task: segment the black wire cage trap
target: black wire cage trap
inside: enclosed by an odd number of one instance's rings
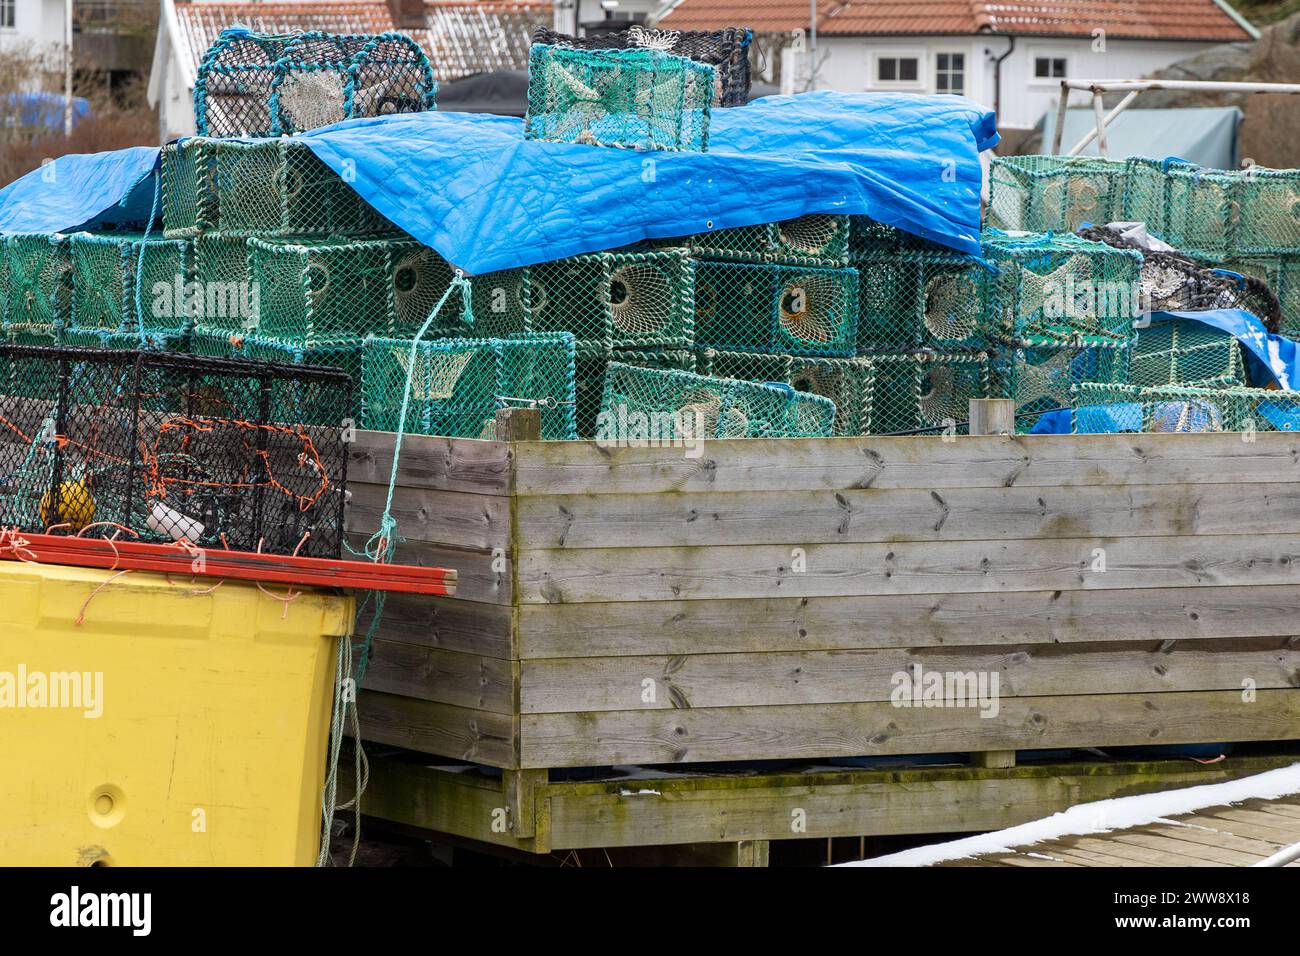
[[[0,355],[0,523],[4,528],[161,542],[187,542],[198,547],[337,558],[341,555],[352,378],[338,369],[275,365],[170,353],[2,345]]]

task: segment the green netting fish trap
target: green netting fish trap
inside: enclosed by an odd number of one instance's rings
[[[412,340],[370,337],[364,341],[362,361],[362,421],[365,428],[394,431],[398,429],[408,372],[412,383],[405,425],[406,433],[494,439],[496,410],[513,406],[534,406],[542,410],[542,438],[556,440],[575,439],[575,353],[573,336],[566,333],[541,334],[530,333],[514,338],[420,340],[412,354]]]
[[[1126,170],[1125,161],[1079,156],[1030,155],[993,158],[989,173],[990,191],[988,211],[988,225],[1003,229],[1039,232],[1056,231],[1073,232],[1085,224],[1104,224],[1122,219]]]
[[[591,49],[650,48],[686,58],[714,68],[715,83],[713,104],[726,107],[741,106],[747,102],[751,81],[749,53],[753,32],[747,28],[729,28],[713,31],[662,31],[634,25],[627,30],[595,33],[579,39],[541,26],[533,34],[532,43]]]
[[[192,246],[190,242],[128,233],[91,234],[73,233],[69,238],[72,284],[71,329],[121,331],[141,328],[147,332],[183,332],[189,324],[187,301],[191,296],[192,266]]]
[[[138,331],[122,331],[70,329],[60,335],[58,344],[74,348],[176,352],[189,352],[189,332],[171,332],[149,331],[142,337]],[[46,342],[41,344],[49,345],[54,343]]]
[[[1209,169],[1180,161],[1158,161],[1135,158],[1128,160],[1124,218],[1144,221],[1152,232],[1183,253],[1215,261],[1244,256],[1300,252],[1300,170],[1278,170],[1255,166],[1233,171]]]
[[[1300,431],[1300,392],[1284,390],[1244,388],[1151,387],[1107,385],[1079,385],[1074,390],[1071,426],[1074,433],[1125,432],[1196,433],[1219,432]]]
[[[1225,269],[1262,281],[1276,299],[1276,322],[1272,321],[1270,304],[1263,295],[1241,295],[1233,305],[1245,309],[1263,320],[1269,331],[1279,332],[1289,338],[1300,338],[1300,255],[1281,254],[1229,260],[1223,264]]]
[[[954,253],[913,251],[863,254],[854,260],[859,277],[857,343],[858,352],[884,351],[925,347],[941,349],[977,347],[983,344],[985,289],[989,271],[977,259]]]
[[[596,432],[597,419],[603,398],[606,370],[612,361],[640,367],[694,372],[698,369],[695,352],[682,349],[620,349],[609,353],[590,348],[577,350],[575,357],[575,409],[577,438],[593,438]]]
[[[678,250],[641,253],[597,253],[539,264],[529,269],[529,330],[537,332],[571,331],[580,349],[609,351],[615,348],[690,348],[694,343],[694,304],[696,263]]]
[[[1174,385],[1217,387],[1246,384],[1247,378],[1241,345],[1232,334],[1197,321],[1160,321],[1138,330],[1131,351],[1129,382],[1142,387]]]
[[[946,432],[964,434],[968,431],[969,399],[988,397],[991,386],[989,354],[980,350],[940,351],[928,350],[876,352],[863,357],[871,363],[872,374],[866,382],[866,393],[863,399],[862,430],[864,434],[930,434]]]
[[[858,274],[853,268],[833,269],[703,261],[697,265],[695,289],[695,339],[699,346],[720,350],[848,357],[856,353],[858,310]]]
[[[349,184],[318,158],[305,143],[287,139],[244,142],[199,138],[186,139],[163,147],[161,187],[163,234],[169,238],[186,238],[201,234],[237,237],[364,235],[394,235],[398,230],[368,204]]]
[[[793,219],[770,223],[724,229],[664,241],[688,249],[694,258],[751,263],[769,262],[780,264],[821,266],[830,268],[848,265],[849,225],[847,216],[812,214]]]
[[[467,322],[458,297],[449,297],[434,317],[429,334],[434,337],[507,338],[529,331],[532,296],[531,270],[526,267],[466,277],[470,290],[470,311],[473,323]],[[455,271],[452,266],[435,254],[439,268],[434,283],[444,288],[450,283]]]
[[[991,383],[990,397],[1010,398],[1015,401],[1017,429],[1023,431],[1032,428],[1041,413],[1072,408],[1072,387],[1084,383],[1129,383],[1129,349],[1103,348],[1056,347],[999,348],[990,353]]]
[[[239,28],[225,30],[202,57],[194,84],[194,105],[198,135],[255,137],[288,135],[353,118],[433,110],[437,88],[428,58],[419,45],[403,33],[344,35],[314,31],[285,35],[261,34]]]
[[[528,108],[525,120],[525,135],[528,139],[650,150],[707,151],[714,82],[713,67],[648,48],[589,50],[533,43],[529,56]]]
[[[788,386],[706,376],[683,371],[637,367],[615,362],[607,368],[602,406],[596,429],[596,440],[616,444],[725,438],[829,437],[832,433],[835,413],[834,403],[820,396],[800,392]]]
[[[835,404],[832,434],[836,436],[862,435],[868,433],[868,403],[875,373],[873,360],[865,357],[835,358],[721,351],[706,349],[699,352],[697,365],[699,373],[718,377],[788,385],[800,392],[822,396]]]
[[[167,542],[183,538],[202,547],[326,557],[340,556],[347,461],[343,422],[351,385],[346,376],[327,370],[271,366],[160,352],[103,349],[35,348],[7,345],[0,348],[7,379],[0,400],[0,523],[35,533],[60,525],[66,532]],[[286,390],[314,392],[321,418],[315,421],[278,421],[273,414]]]
[[[250,271],[259,301],[259,317],[255,327],[260,335],[303,347],[357,341],[370,334],[398,337],[416,334],[452,280],[452,269],[432,250],[412,240],[282,239],[248,239]]]
[[[72,271],[68,237],[61,234],[8,235],[1,240],[7,268],[7,289],[4,325],[5,330],[52,336],[70,324],[72,297]]]
[[[989,338],[1013,345],[1036,346],[1068,345],[1125,347],[1132,338],[1132,323],[1141,310],[1140,275],[1143,261],[1141,253],[1058,233],[1015,235],[991,231],[983,236],[984,256],[997,270],[985,280],[985,305]]]
[[[260,317],[260,290],[254,284],[249,268],[247,240],[239,237],[201,235],[194,239],[194,274],[198,292],[189,302],[189,316],[193,326],[214,331],[247,331],[255,327]]]

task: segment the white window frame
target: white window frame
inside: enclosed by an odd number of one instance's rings
[[[1036,86],[1058,88],[1062,78],[1041,78],[1036,75],[1036,60],[1041,59],[1064,59],[1066,67],[1066,73],[1064,78],[1070,78],[1074,72],[1073,56],[1069,53],[1058,49],[1043,48],[1029,49],[1028,72],[1028,84]]]
[[[871,56],[869,89],[912,91],[929,89],[928,81],[929,59],[924,49],[916,48],[914,49],[889,49],[874,51]],[[915,59],[917,63],[917,79],[905,81],[901,80],[887,81],[879,80],[879,64],[882,59]]]
[[[961,56],[963,61],[961,70],[962,82],[962,90],[955,95],[969,96],[969,81],[971,77],[969,66],[971,58],[968,50],[950,49],[933,50],[933,67],[930,74],[932,78],[931,88],[937,94],[942,93],[953,94],[953,90],[940,91],[937,84],[939,68],[939,56]],[[947,72],[950,79],[953,72],[950,59]]]
[[[7,7],[10,12],[12,21],[9,25],[5,25],[0,21],[0,32],[16,32],[17,28],[17,0],[0,0],[0,11]]]

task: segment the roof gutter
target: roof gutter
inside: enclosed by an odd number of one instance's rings
[[[994,58],[994,86],[993,107],[996,121],[1000,121],[1000,110],[1002,67],[1002,63],[1014,52],[1016,45],[1016,35],[1006,35],[1009,42],[1007,49],[1001,56]]]

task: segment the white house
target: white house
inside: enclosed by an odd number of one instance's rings
[[[0,0],[0,49],[21,46],[35,52],[61,57],[64,40],[65,20],[65,0]]]
[[[905,91],[921,93],[960,93],[997,111],[1001,129],[1030,128],[1057,102],[1060,78],[1119,79],[1141,77],[1215,44],[1256,39],[1260,33],[1224,0],[872,0],[820,0],[818,5],[817,68],[812,76],[809,0],[670,0],[656,24],[663,29],[695,30],[750,25],[767,62],[766,79],[779,82],[783,93],[815,88],[845,91]]]
[[[194,134],[193,91],[197,69],[205,52],[224,29],[237,23],[259,32],[281,34],[311,30],[339,33],[372,33],[398,29],[414,38],[427,52],[437,80],[444,81],[483,71],[526,68],[528,44],[535,26],[552,23],[552,10],[548,0],[454,0],[450,2],[425,2],[421,0],[278,0],[269,3],[246,0],[162,0],[162,15],[149,83],[149,102],[159,107],[162,139]]]

